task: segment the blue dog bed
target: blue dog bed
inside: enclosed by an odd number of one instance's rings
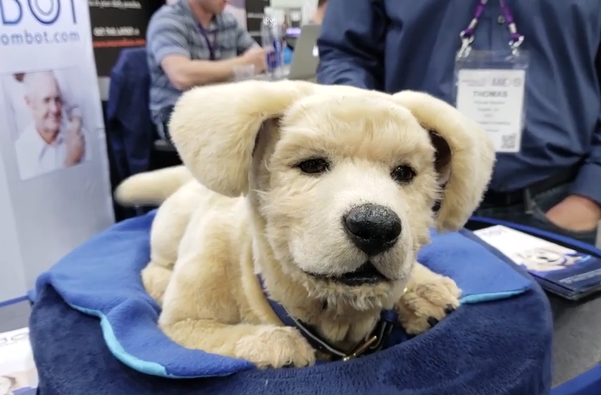
[[[464,291],[461,307],[428,332],[378,353],[348,362],[333,362],[302,369],[256,370],[249,362],[183,348],[167,339],[156,326],[159,309],[143,289],[138,274],[149,258],[149,228],[155,216],[151,214],[120,223],[82,245],[37,280],[37,296],[30,321],[31,341],[40,378],[39,386],[41,395],[102,394],[112,395],[147,394],[271,394],[302,395],[332,394],[475,395],[512,394],[536,395],[549,394],[551,381],[551,341],[552,327],[550,310],[543,293],[529,278],[494,249],[483,245],[469,232],[433,236],[433,243],[420,252],[420,261],[434,270],[452,277]]]

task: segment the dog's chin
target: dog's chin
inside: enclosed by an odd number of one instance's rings
[[[332,282],[341,285],[350,287],[369,286],[376,286],[380,284],[390,282],[391,280],[385,276],[369,261],[367,261],[355,271],[345,273],[338,275],[327,275],[305,272],[312,277],[320,280]]]
[[[348,308],[359,311],[366,311],[388,309],[399,299],[406,284],[406,278],[391,279],[382,273],[370,262],[366,262],[355,271],[337,275],[324,275],[302,270],[297,271],[293,277],[307,289],[310,298],[319,300],[326,303],[329,307],[343,313]]]

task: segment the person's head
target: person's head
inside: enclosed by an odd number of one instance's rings
[[[225,9],[228,2],[227,0],[188,0],[201,8],[206,12],[210,14],[215,14],[213,15],[221,14]]]
[[[38,133],[47,141],[51,141],[57,136],[60,129],[62,118],[62,99],[59,87],[53,72],[51,71],[27,73],[24,79],[26,90],[25,100],[29,108]]]
[[[318,3],[317,8],[325,11],[326,5],[327,7],[328,0],[318,0]]]

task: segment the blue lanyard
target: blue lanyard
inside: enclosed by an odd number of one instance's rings
[[[524,36],[518,32],[512,13],[507,3],[507,0],[498,0],[503,13],[510,35],[509,46],[515,53],[524,40]],[[467,28],[463,30],[460,34],[463,44],[462,53],[473,42],[475,29],[484,10],[489,0],[478,0],[474,15],[470,23]]]
[[[209,34],[200,24],[198,26],[198,30],[201,36],[205,39],[211,62],[212,61],[216,60],[215,55],[214,46],[216,42],[217,38],[217,31],[215,30],[214,29],[211,33],[212,39],[209,38]]]

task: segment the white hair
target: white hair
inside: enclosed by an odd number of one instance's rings
[[[51,77],[60,93],[60,87],[53,71],[50,70],[36,72],[26,73],[23,79],[23,82],[26,88],[26,92],[28,96],[35,96],[38,90],[41,83],[45,83],[44,77]]]

